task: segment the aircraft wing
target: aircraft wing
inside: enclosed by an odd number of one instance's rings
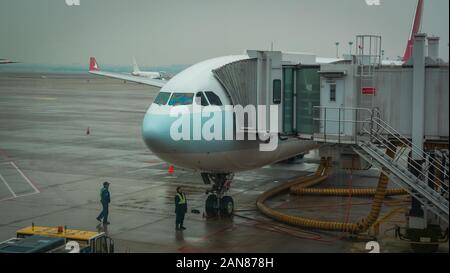
[[[95,58],[91,56],[90,61],[89,73],[102,76],[119,79],[134,82],[148,85],[158,87],[162,87],[168,82],[165,80],[153,79],[135,76],[127,74],[118,73],[112,72],[101,71],[99,67]]]

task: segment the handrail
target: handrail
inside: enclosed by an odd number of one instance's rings
[[[427,159],[421,155],[425,152],[422,150],[418,147],[411,141],[409,141],[409,143],[412,148],[416,148],[418,151],[415,153],[421,156],[425,161]],[[381,122],[385,124],[385,126],[392,130],[393,131],[398,135],[403,135],[399,132],[385,121],[383,119],[379,118],[378,118]],[[381,117],[381,113],[378,108],[374,108],[373,111],[378,113]],[[434,159],[432,160],[437,162],[435,163],[437,164],[444,168],[444,172],[445,170],[445,166],[444,166]],[[417,153],[420,152],[422,153]]]
[[[345,110],[363,110],[369,112],[371,114],[372,114],[372,110],[368,108],[352,107],[337,107],[319,106],[313,106],[313,108],[318,109],[323,109],[340,110],[338,109]]]
[[[448,193],[448,190],[444,190],[446,189],[440,185],[443,184],[446,184],[441,181],[439,181],[441,184],[437,184],[435,180],[432,180],[432,184],[434,185],[444,193]],[[423,171],[415,167],[414,164],[409,165],[409,166],[413,168],[421,174],[426,177],[426,174],[423,173]],[[375,139],[380,140],[379,137],[382,140],[388,141],[388,139],[384,138],[381,134],[377,136],[373,136]],[[387,149],[390,151],[394,151],[393,149],[389,148],[389,145],[384,145],[386,149]],[[404,161],[408,164],[408,162],[403,159],[403,161]],[[368,133],[367,129],[363,129],[367,131]]]
[[[388,138],[394,139],[403,146],[400,153],[391,161],[396,162],[404,162],[412,169],[416,170],[419,174],[419,178],[423,177],[431,180],[427,184],[431,182],[435,187],[445,193],[449,192],[442,186],[444,185],[448,187],[448,184],[437,175],[442,174],[446,175],[446,168],[440,162],[433,158],[428,159],[424,156],[425,152],[410,141],[385,121],[381,117],[381,113],[378,108],[370,109],[366,108],[350,107],[346,108],[340,107],[313,106],[314,109],[319,109],[319,116],[325,115],[325,119],[321,118],[313,118],[314,121],[318,121],[325,122],[324,129],[325,140],[326,139],[327,125],[328,122],[335,122],[339,123],[338,128],[341,128],[341,124],[350,123],[355,125],[362,124],[360,130],[360,135],[367,134],[371,139],[371,143],[374,138],[387,149],[391,150],[388,145],[384,144],[390,141]],[[415,164],[410,164],[409,160],[404,160],[403,155],[410,148],[412,153],[418,155],[420,159],[428,163],[430,167],[434,167],[435,172],[426,174],[427,171],[422,169],[417,168]],[[328,109],[329,110],[339,110],[339,120],[330,119],[326,119]],[[356,115],[355,120],[351,120],[341,119],[342,115],[342,112],[346,113],[346,111],[353,111],[352,115]],[[359,120],[359,114],[362,112],[370,115],[368,119]],[[353,141],[358,144],[357,131],[355,134]],[[338,135],[340,136],[342,131],[339,130]],[[370,125],[369,129],[366,128]]]
[[[411,145],[409,144],[413,145],[412,144],[410,141],[406,142],[401,139],[395,134],[390,133],[388,134],[392,136],[395,138],[401,143],[406,146]],[[443,173],[445,173],[445,166],[443,170],[434,164],[431,165],[440,172]],[[432,174],[434,177],[435,178],[439,179],[440,182],[444,184],[445,184],[445,182],[440,180],[435,174]],[[378,118],[374,120],[377,124],[378,123],[377,120],[384,121]],[[425,162],[426,160],[426,158],[421,155],[420,156]],[[418,151],[415,151],[412,148],[411,150],[417,154],[419,154]],[[424,151],[419,151],[422,154],[424,154]],[[397,132],[396,130],[392,128],[393,131]],[[418,150],[418,148],[415,149]],[[442,165],[441,166],[442,168]]]
[[[445,185],[446,183],[444,181],[440,180],[441,179],[434,174],[431,174],[436,180],[437,178],[440,183]],[[407,146],[407,143],[406,143],[396,136],[394,135],[392,135],[396,138],[403,144],[405,145],[406,144]],[[442,174],[442,170],[433,165],[433,167],[434,167],[440,171]],[[415,168],[414,169],[418,170],[419,172],[419,170],[412,165],[409,165]],[[383,139],[383,140],[388,141],[388,139],[384,138]],[[425,176],[426,176],[422,171],[420,172]],[[379,135],[382,137],[382,134]],[[367,134],[368,133],[366,129]],[[399,157],[398,159],[400,159]]]
[[[364,111],[371,115],[371,121],[365,120],[361,121],[357,120],[334,120],[328,119],[324,120],[319,118],[313,118],[314,121],[335,122],[343,123],[364,124],[372,124],[374,123],[380,127],[379,130],[384,129],[387,133],[393,137],[398,141],[405,147],[410,147],[412,152],[417,155],[420,156],[421,160],[427,161],[427,158],[423,156],[425,152],[419,148],[413,143],[410,141],[403,141],[407,139],[406,137],[401,138],[397,137],[403,135],[395,129],[385,121],[380,118],[381,114],[380,110],[377,108],[370,109],[366,108],[352,107],[334,107],[318,106],[314,106],[315,109],[325,109],[325,111],[329,110],[350,111],[356,111],[356,115],[360,111]],[[431,162],[433,167],[439,172],[445,174],[447,169],[438,161],[430,157],[429,162]],[[403,149],[398,158],[402,156],[407,149]]]
[[[435,213],[440,214],[441,211],[442,212],[448,215],[448,201],[447,199],[447,203],[444,203],[439,200],[439,198],[445,198],[442,196],[438,197],[431,194],[431,197],[427,197],[423,192],[420,191],[425,191],[426,193],[426,189],[430,187],[426,183],[424,186],[420,186],[420,184],[418,185],[420,189],[421,190],[416,189],[416,193],[415,195],[413,191],[409,193],[411,193],[414,197],[417,193],[419,196],[415,198],[420,198],[420,196],[422,196],[426,198],[431,204],[422,203],[426,206],[428,206],[432,205],[430,209],[433,209],[433,207],[439,211],[440,211],[439,213],[435,211]],[[390,166],[395,168],[399,171],[399,168],[395,166]],[[401,179],[401,177],[397,174],[395,175]],[[389,174],[390,173],[386,174],[389,175]],[[442,214],[441,217],[443,217]],[[385,164],[380,164],[383,165]],[[423,202],[425,201],[420,201]]]

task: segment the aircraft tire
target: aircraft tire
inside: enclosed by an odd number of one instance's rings
[[[206,201],[205,208],[206,215],[209,217],[216,217],[218,214],[219,210],[217,202],[218,200],[216,195],[214,194],[210,194],[212,195],[209,195]]]

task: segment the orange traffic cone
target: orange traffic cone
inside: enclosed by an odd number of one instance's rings
[[[173,165],[170,165],[168,171],[169,174],[173,174],[174,173],[174,169]]]
[[[90,135],[90,127],[88,127],[86,131],[86,135]]]

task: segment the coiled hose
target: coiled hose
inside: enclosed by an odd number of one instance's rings
[[[291,187],[290,192],[296,195],[306,195],[329,196],[342,196],[365,197],[373,197],[376,193],[376,188],[347,189],[335,188],[326,188],[322,189],[314,188],[309,188]],[[385,195],[386,196],[392,196],[403,195],[407,193],[402,189],[387,189]]]
[[[402,195],[408,194],[403,189],[386,189],[389,181],[387,176],[381,173],[378,184],[377,189],[309,189],[309,188],[322,182],[327,179],[332,166],[331,158],[322,158],[319,166],[314,175],[295,180],[279,186],[262,194],[257,201],[257,206],[260,211],[267,216],[281,222],[288,224],[305,228],[347,232],[354,234],[360,233],[369,229],[378,219],[385,196]],[[275,210],[265,205],[265,201],[288,190],[294,194],[298,194],[303,195],[307,194],[332,196],[374,196],[371,209],[367,217],[355,223],[340,222],[324,221],[285,214]],[[393,149],[388,149],[386,153],[392,158],[395,156],[395,148]]]

